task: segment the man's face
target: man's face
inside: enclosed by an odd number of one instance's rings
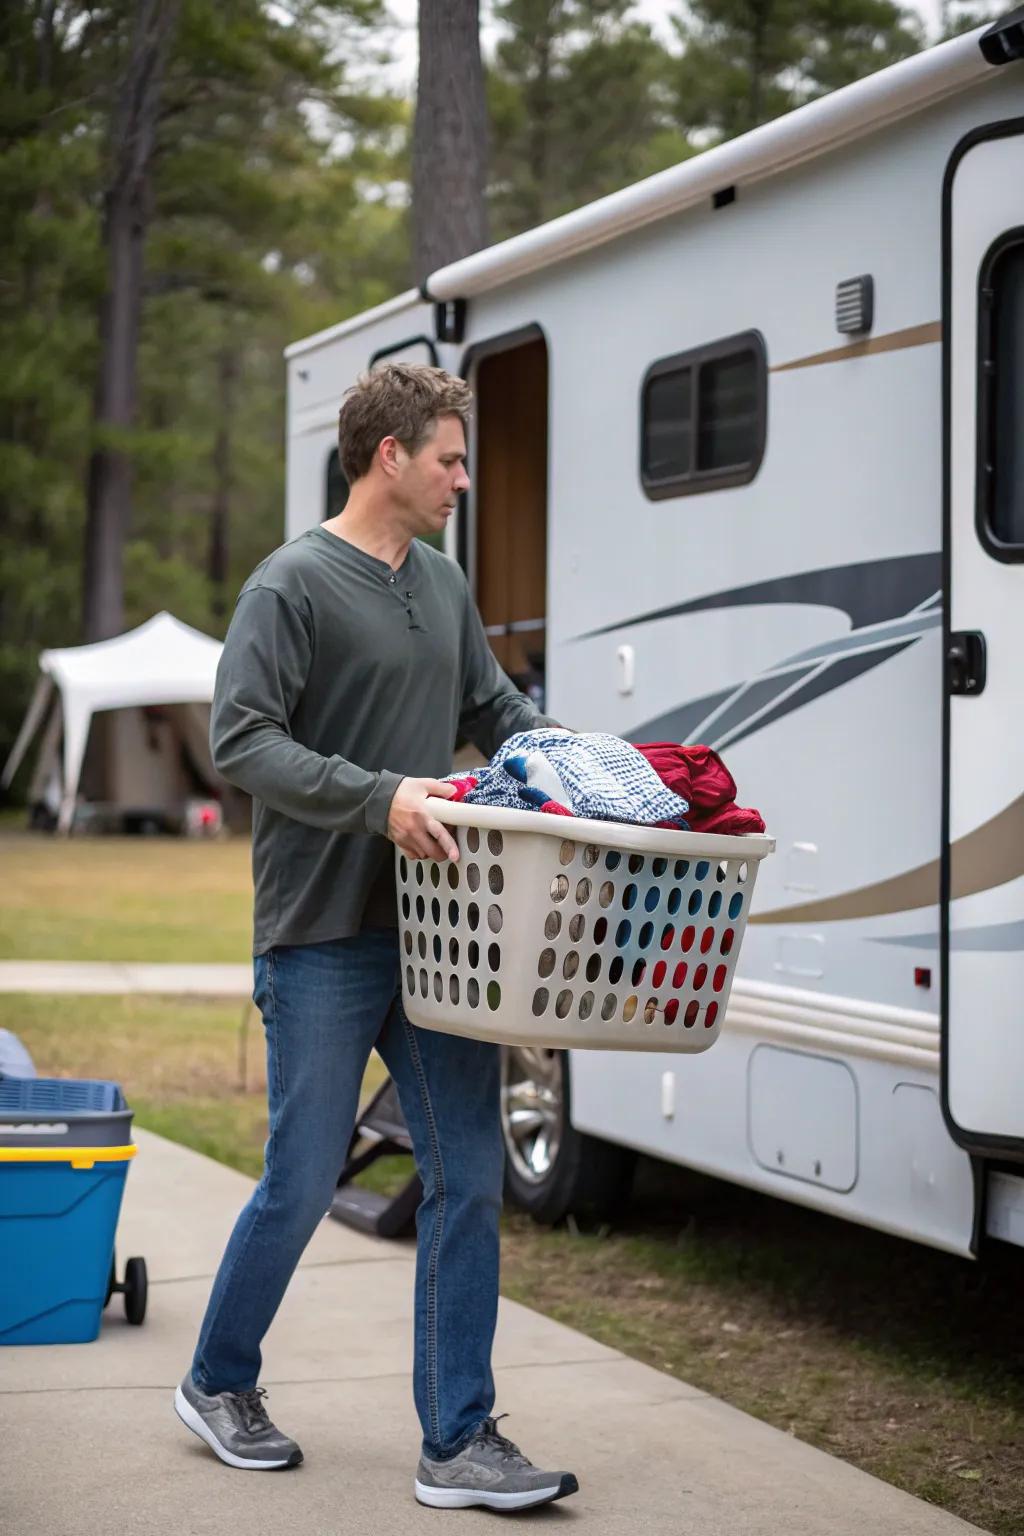
[[[410,456],[396,443],[394,461],[394,496],[406,517],[409,530],[414,536],[442,531],[454,512],[459,495],[471,485],[465,469],[466,445],[462,423],[457,416],[443,416],[437,420],[434,433],[416,455]]]

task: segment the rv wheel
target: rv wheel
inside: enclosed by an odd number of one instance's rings
[[[527,1212],[541,1224],[555,1223],[567,1214],[607,1214],[628,1196],[636,1154],[576,1131],[570,1119],[570,1067],[568,1053],[559,1050],[508,1046],[502,1048],[501,1122],[506,1151],[505,1194],[507,1202]]]

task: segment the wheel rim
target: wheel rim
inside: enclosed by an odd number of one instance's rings
[[[503,1051],[501,1101],[502,1131],[508,1156],[518,1176],[529,1184],[539,1184],[549,1177],[559,1154],[564,1114],[560,1052],[553,1049],[508,1046]]]

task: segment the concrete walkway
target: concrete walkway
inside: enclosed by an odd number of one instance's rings
[[[0,961],[0,992],[72,993],[77,994],[124,994],[137,993],[244,997],[251,994],[253,982],[251,962],[239,964],[160,964],[116,962]]]
[[[461,1536],[494,1531],[503,1517],[517,1529],[574,1529],[600,1536],[962,1536],[975,1529],[690,1387],[518,1305],[503,1300],[495,1352],[499,1410],[511,1414],[502,1428],[539,1462],[576,1471],[582,1492],[530,1515],[497,1517],[482,1511],[443,1512],[420,1508],[411,1493],[420,1436],[410,1397],[413,1247],[374,1242],[327,1220],[315,1236],[265,1345],[264,1374],[272,1414],[303,1446],[307,1462],[298,1470],[256,1477],[227,1469],[175,1419],[172,1390],[186,1367],[217,1262],[235,1215],[252,1187],[248,1179],[187,1149],[140,1131],[118,1235],[118,1267],[133,1253],[146,1256],[150,1273],[149,1317],[141,1328],[128,1327],[116,1296],[94,1345],[0,1349],[0,1530],[21,1536],[91,1536],[214,1536],[256,1530],[297,1536],[395,1536],[457,1528]]]

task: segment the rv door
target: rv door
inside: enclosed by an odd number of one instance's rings
[[[943,1103],[951,1135],[973,1151],[1024,1158],[1024,632],[1024,118],[978,129],[958,146],[947,171],[944,195],[945,679],[942,913]]]

